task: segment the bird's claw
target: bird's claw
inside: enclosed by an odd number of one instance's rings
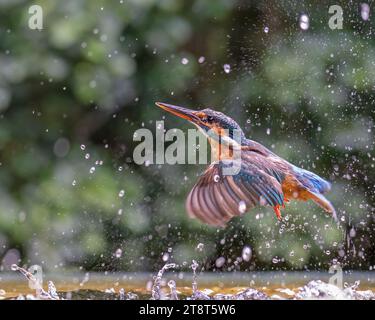
[[[273,207],[274,210],[277,218],[280,222],[282,219],[282,218],[280,210],[280,205],[277,205]]]

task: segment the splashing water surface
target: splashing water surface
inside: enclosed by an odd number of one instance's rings
[[[20,272],[35,288],[35,294],[24,293],[16,295],[11,294],[12,290],[10,286],[3,287],[4,282],[0,280],[0,299],[9,298],[23,300],[29,300],[96,299],[127,300],[141,299],[164,300],[176,300],[180,299],[195,300],[275,300],[286,299],[301,300],[312,299],[324,300],[328,299],[343,300],[375,300],[375,285],[368,274],[363,273],[348,274],[351,278],[356,277],[370,283],[366,290],[359,290],[360,281],[354,281],[353,285],[345,283],[342,288],[321,280],[310,280],[304,285],[295,285],[308,277],[303,273],[294,274],[286,272],[282,277],[276,273],[242,273],[242,278],[232,274],[221,276],[211,274],[200,276],[200,286],[205,289],[198,290],[198,279],[197,270],[199,266],[198,262],[193,260],[191,265],[192,273],[188,273],[183,277],[177,276],[177,272],[168,272],[179,268],[180,266],[174,263],[165,264],[156,275],[150,291],[141,288],[147,280],[147,275],[138,278],[135,286],[133,276],[124,275],[122,283],[138,293],[126,292],[117,279],[109,281],[106,277],[92,275],[85,285],[91,282],[95,289],[84,289],[80,287],[75,290],[67,289],[66,285],[62,284],[63,291],[57,291],[54,282],[48,280],[48,291],[45,291],[35,276],[25,269],[16,265],[11,266],[12,271]],[[246,286],[239,286],[247,280],[254,279]],[[166,276],[171,279],[167,282],[162,279]],[[191,281],[191,290],[187,286],[189,281]],[[119,286],[119,290],[109,286]],[[317,273],[314,277],[323,276]],[[246,252],[248,247],[244,247]],[[232,285],[237,282],[237,286]],[[168,286],[170,290],[165,290]]]

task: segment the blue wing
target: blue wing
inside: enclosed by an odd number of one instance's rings
[[[232,217],[241,215],[257,205],[267,205],[272,206],[283,205],[284,196],[282,190],[278,177],[266,172],[255,165],[244,161],[240,162],[240,171],[235,175],[223,175],[223,168],[234,165],[232,160],[223,160],[211,164],[198,181],[191,191],[187,199],[186,208],[190,216],[197,218],[203,222],[211,225],[224,226]]]

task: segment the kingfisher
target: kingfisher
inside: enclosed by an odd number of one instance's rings
[[[311,200],[327,212],[337,221],[336,211],[328,199],[323,195],[331,190],[331,184],[313,172],[297,167],[274,153],[258,142],[246,138],[244,133],[236,121],[222,113],[208,108],[197,111],[174,105],[156,102],[157,106],[174,115],[184,119],[195,125],[207,138],[211,146],[212,161],[193,187],[186,200],[186,210],[189,216],[212,226],[225,226],[233,217],[240,216],[257,206],[270,206],[274,209],[277,219],[282,220],[281,208],[285,208],[285,204],[292,200],[300,200],[304,201]],[[235,162],[239,165],[236,174],[224,174],[225,169]],[[234,157],[235,150],[240,151],[238,157]]]

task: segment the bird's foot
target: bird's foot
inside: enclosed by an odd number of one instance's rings
[[[274,210],[277,218],[280,222],[282,219],[282,218],[280,210],[280,205],[277,205],[273,207]]]

